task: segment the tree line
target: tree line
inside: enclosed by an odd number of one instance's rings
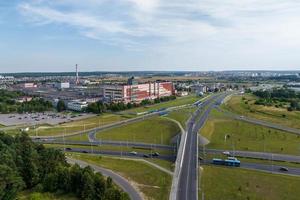
[[[176,100],[176,96],[172,95],[173,96],[169,96],[157,98],[153,100],[148,99],[142,100],[139,104],[135,103],[130,103],[130,102],[126,104],[123,102],[118,102],[104,103],[103,101],[99,101],[94,103],[89,104],[86,110],[87,112],[91,112],[96,114],[100,114],[105,112],[107,111],[111,111],[115,112],[142,106],[145,106],[155,104],[172,100]]]
[[[74,193],[79,199],[92,200],[130,200],[127,194],[119,190],[113,183],[111,178],[106,178],[100,173],[94,173],[91,167],[80,168],[80,166],[76,164],[71,166],[66,162],[66,158],[60,150],[50,148],[46,148],[41,144],[35,144],[25,132],[14,137],[8,135],[1,132],[0,137],[0,199],[7,200],[11,200],[15,199],[20,191],[25,190],[31,190],[39,192],[53,192]]]
[[[300,106],[299,102],[300,98],[300,93],[298,93],[293,90],[288,89],[284,88],[280,88],[282,89],[264,90],[260,90],[252,92],[255,96],[259,97],[260,98],[254,102],[258,105],[271,106],[277,103],[277,102],[281,102],[275,106],[283,107],[283,103],[287,103],[289,104],[288,111],[291,111],[296,110],[300,111]]]
[[[53,109],[52,103],[41,98],[33,97],[32,101],[22,102],[17,102],[17,99],[25,95],[24,93],[20,92],[10,91],[4,90],[0,90],[0,113],[9,113],[16,112],[20,113],[29,112],[41,112],[48,111]]]

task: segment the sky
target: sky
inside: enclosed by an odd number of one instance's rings
[[[145,70],[172,71],[253,70],[300,70],[300,0],[294,0],[8,0],[0,0],[0,72],[47,72],[74,71],[76,63],[81,71],[141,71]]]

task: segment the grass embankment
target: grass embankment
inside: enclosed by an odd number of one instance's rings
[[[207,148],[221,149],[234,150],[243,150],[250,151],[267,152],[287,154],[299,155],[299,150],[300,138],[298,135],[261,126],[229,118],[227,118],[221,113],[214,111],[205,125],[199,132],[211,142],[207,146]]]
[[[130,114],[140,113],[153,110],[157,110],[163,108],[173,107],[178,106],[189,104],[193,104],[195,102],[199,100],[204,97],[200,97],[195,95],[188,95],[190,96],[182,97],[177,97],[177,99],[169,101],[156,104],[142,107],[135,108],[121,112],[124,113],[132,113]]]
[[[159,200],[166,200],[169,198],[169,194],[172,180],[172,177],[166,173],[146,163],[140,161],[120,159],[121,158],[113,158],[101,156],[88,155],[82,154],[73,153],[71,154],[67,154],[68,157],[70,157],[88,162],[89,163],[97,165],[107,169],[113,170],[115,172],[119,174],[135,184],[139,189],[148,199]]]
[[[66,135],[81,131],[82,131],[98,127],[116,122],[128,119],[130,117],[126,115],[106,114],[101,115],[71,122],[64,123],[57,125],[52,126],[48,125],[40,125],[35,128],[33,127],[32,126],[28,132],[29,135],[34,136],[50,136],[61,135],[65,134]],[[10,130],[6,132],[9,134],[11,134],[20,132],[20,128],[15,130]]]
[[[251,95],[247,94],[247,95],[240,96],[242,95],[232,97],[222,106],[223,108],[235,113],[246,116],[275,123],[295,128],[300,128],[300,112],[298,111],[294,111],[290,112],[285,108],[277,108],[274,106],[270,106],[256,105],[254,104],[257,99],[258,98],[253,95]]]
[[[195,112],[197,108],[195,107],[189,107],[191,108],[187,108],[174,111],[171,112],[166,116],[173,119],[179,122],[182,126],[184,128],[186,127],[186,123],[188,119],[189,119],[193,112]]]
[[[48,193],[43,193],[28,191],[22,191],[18,196],[18,200],[79,200],[74,195],[70,194],[60,194]]]
[[[300,185],[300,178],[298,177],[289,176],[273,174],[255,171],[237,168],[232,168],[209,166],[205,166],[203,171],[201,174],[201,185],[202,191],[206,200],[216,200],[214,199],[223,200],[266,200],[295,200],[299,199],[300,194],[300,190],[298,189]],[[199,189],[199,199],[201,199],[202,195],[201,191]]]
[[[134,151],[138,153],[149,154],[155,152],[157,152],[163,155],[172,155],[173,153],[172,151],[168,150],[155,149],[154,145],[151,151],[151,149],[133,147],[121,146],[117,146],[103,145],[99,146],[81,145],[72,145],[54,144],[45,144],[43,145],[47,147],[58,148],[62,148],[60,149],[67,148],[71,148],[75,149],[76,148],[80,148],[90,150],[96,150],[109,151],[113,151],[120,152],[120,156],[121,154],[121,152],[130,152]]]
[[[128,141],[135,142],[154,143],[159,144],[165,144],[169,145],[171,143],[171,139],[181,131],[176,123],[162,117],[154,117],[149,119],[142,121],[137,122],[126,125],[111,129],[100,132],[96,135],[97,139],[110,140]]]

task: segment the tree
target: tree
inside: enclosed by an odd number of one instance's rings
[[[92,177],[93,172],[91,172],[85,168],[83,171],[82,180],[82,187],[81,198],[85,200],[93,200],[95,195],[94,182],[93,175]]]
[[[0,165],[0,199],[11,200],[15,199],[19,191],[21,191],[25,185],[24,184],[21,177],[18,175],[16,171],[5,165]]]
[[[63,100],[59,100],[57,104],[57,110],[58,112],[62,112],[62,111],[66,110],[66,106],[64,101]]]
[[[21,175],[22,176],[27,188],[31,188],[36,185],[39,181],[38,164],[38,160],[39,158],[37,152],[34,147],[35,147],[35,145],[31,140],[26,133],[22,133],[21,135],[17,135],[15,140],[16,142],[16,148],[17,158],[16,163],[17,161],[17,166]]]

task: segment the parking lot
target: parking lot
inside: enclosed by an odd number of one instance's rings
[[[31,125],[40,124],[44,124],[55,125],[61,123],[70,122],[76,120],[84,119],[95,115],[91,114],[76,114],[72,113],[65,114],[50,112],[46,112],[44,113],[37,113],[17,114],[0,114],[0,124],[6,126],[10,126],[26,124]]]

